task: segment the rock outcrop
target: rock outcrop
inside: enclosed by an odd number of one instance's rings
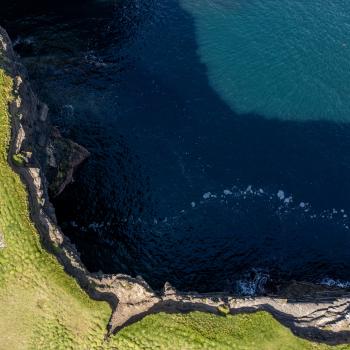
[[[69,140],[62,138],[58,131],[50,125],[47,117],[49,108],[39,101],[29,85],[25,70],[14,52],[8,34],[0,27],[0,64],[13,79],[15,100],[10,107],[12,131],[12,139],[9,152],[9,161],[15,171],[19,173],[28,190],[31,215],[40,235],[43,245],[55,256],[69,274],[73,276],[93,299],[107,301],[111,306],[113,311],[108,327],[109,334],[149,314],[159,312],[187,312],[196,310],[221,314],[265,310],[271,313],[281,322],[289,327],[299,336],[329,343],[341,343],[350,342],[350,295],[344,291],[303,283],[294,283],[280,290],[279,295],[253,298],[245,298],[223,294],[180,293],[167,282],[162,291],[156,292],[140,277],[134,278],[120,274],[113,275],[91,274],[82,263],[75,247],[58,227],[54,209],[49,200],[49,190],[54,195],[62,192],[64,188],[72,179],[74,169],[89,155],[85,149]]]

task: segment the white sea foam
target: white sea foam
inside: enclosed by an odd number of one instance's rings
[[[255,269],[254,267],[247,277],[239,280],[236,283],[237,292],[243,296],[254,296],[265,292],[265,286],[269,279],[269,274],[265,270],[261,269]]]
[[[249,296],[254,296],[256,293],[256,286],[254,283],[254,281],[243,280],[239,280],[238,282],[237,280],[237,291],[240,295]]]
[[[95,230],[95,231],[103,227],[104,225],[105,224],[101,223],[94,222],[90,224],[89,223],[88,228]]]
[[[252,189],[252,185],[250,185],[246,188],[245,192],[248,193],[252,193],[253,192]]]
[[[290,204],[293,200],[292,196],[285,198],[284,201],[285,204]]]
[[[279,190],[277,193],[277,197],[281,200],[283,200],[285,198],[285,194],[283,190]]]
[[[15,46],[23,44],[27,45],[31,45],[35,43],[35,39],[32,37],[31,36],[27,37],[24,38],[19,36],[16,40],[14,40],[13,44],[14,48]]]
[[[218,196],[215,192],[205,192],[200,199],[193,200],[190,204],[192,208],[198,208],[198,210],[209,203],[230,207],[234,210],[241,210],[238,208],[245,206],[246,200],[262,201],[268,210],[271,210],[282,219],[286,218],[290,215],[298,215],[302,220],[309,219],[314,221],[316,220],[331,221],[335,224],[341,226],[346,230],[350,229],[349,217],[350,214],[343,209],[337,208],[332,208],[320,211],[314,210],[311,203],[304,201],[296,201],[296,197],[290,194],[287,196],[285,191],[281,189],[277,191],[265,189],[260,187],[255,188],[252,184],[244,188],[240,188],[236,185],[229,185]],[[178,219],[178,216],[169,216],[169,221]],[[185,214],[185,211],[180,212]]]
[[[331,287],[343,288],[345,289],[350,288],[350,281],[343,281],[338,279],[334,279],[326,277],[327,278],[322,279],[320,283],[322,285],[328,286]]]
[[[203,198],[205,199],[209,199],[212,195],[211,192],[207,192],[203,194]]]

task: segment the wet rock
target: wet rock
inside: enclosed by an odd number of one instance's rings
[[[163,294],[166,296],[172,295],[176,294],[176,289],[168,282],[166,282],[163,289]]]

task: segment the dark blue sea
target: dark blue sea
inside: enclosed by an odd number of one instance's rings
[[[275,291],[281,283],[292,279],[350,286],[350,180],[350,2],[343,0],[325,1],[275,0],[154,0],[18,1],[12,0],[1,4],[0,24],[8,30],[27,68],[35,91],[50,106],[50,118],[63,134],[82,144],[92,155],[80,168],[73,183],[57,198],[53,199],[60,225],[80,251],[82,260],[91,271],[140,275],[155,288],[160,289],[167,280],[180,290],[225,291],[249,294]]]

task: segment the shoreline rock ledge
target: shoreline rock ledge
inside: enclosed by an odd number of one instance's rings
[[[64,138],[50,124],[47,117],[48,107],[39,100],[33,92],[28,81],[26,71],[13,49],[12,44],[5,30],[0,27],[0,66],[14,79],[14,101],[10,106],[12,135],[8,159],[11,166],[20,175],[28,190],[31,217],[40,235],[42,243],[47,250],[53,254],[64,267],[65,271],[76,279],[79,284],[93,299],[107,301],[113,310],[107,329],[109,335],[149,314],[160,312],[181,312],[200,311],[220,314],[244,312],[267,311],[283,324],[287,326],[297,335],[305,338],[330,344],[350,343],[350,292],[306,283],[296,282],[287,285],[276,295],[247,298],[222,293],[202,294],[192,292],[182,293],[166,282],[162,291],[155,291],[140,277],[133,278],[122,274],[107,275],[100,273],[90,273],[82,263],[76,248],[58,227],[54,209],[49,199],[49,190],[53,195],[61,193],[66,185],[72,180],[74,171],[89,154],[87,150],[73,142]]]

